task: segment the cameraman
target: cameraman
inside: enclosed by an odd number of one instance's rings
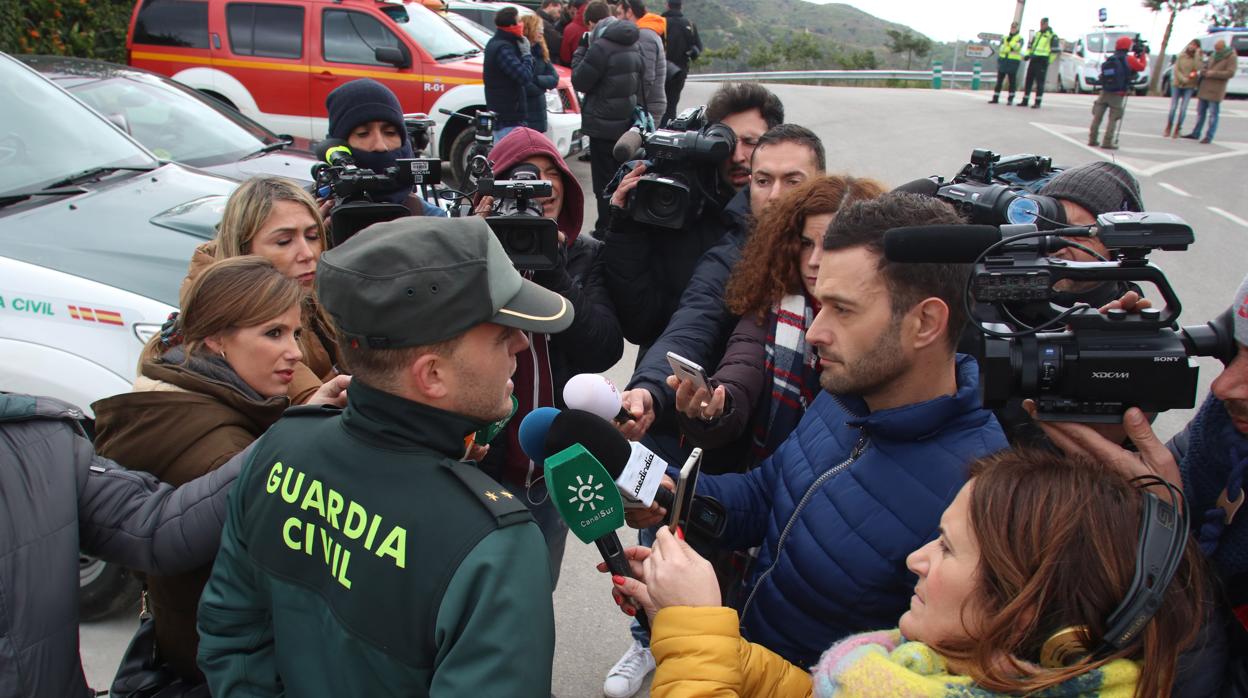
[[[759,138],[769,129],[784,122],[784,108],[779,98],[758,83],[738,83],[721,86],[706,105],[705,118],[707,124],[721,123],[729,127],[736,135],[736,148],[728,160],[721,164],[715,185],[698,218],[687,222],[684,230],[667,230],[634,222],[624,213],[628,193],[645,172],[645,165],[640,165],[623,178],[612,196],[608,243],[603,253],[608,290],[619,311],[625,338],[641,346],[640,357],[661,334],[678,306],[682,294],[701,255],[730,233],[743,235],[749,210],[749,194],[743,191],[750,181],[750,160]]]
[[[589,236],[579,234],[583,223],[584,196],[579,183],[555,147],[544,135],[525,127],[517,127],[495,145],[490,154],[498,180],[511,178],[518,165],[536,169],[539,178],[552,184],[552,196],[541,200],[544,217],[557,221],[560,240],[558,264],[553,270],[531,272],[532,281],[567,298],[575,309],[574,321],[560,335],[530,334],[528,347],[517,355],[517,369],[512,378],[518,406],[504,432],[495,437],[481,463],[481,468],[524,500],[542,531],[548,545],[552,582],[557,583],[568,529],[554,506],[542,480],[542,470],[525,456],[518,441],[518,426],[525,416],[538,407],[563,406],[563,386],[574,374],[605,372],[622,357],[623,340],[615,309],[605,289],[598,254],[603,244]],[[477,215],[488,216],[496,201],[484,196],[476,205]]]
[[[346,141],[357,167],[379,173],[396,165],[399,158],[415,158],[415,150],[405,126],[402,107],[394,93],[380,82],[367,78],[349,81],[331,91],[326,99],[329,122],[329,138]],[[403,204],[414,215],[447,217],[446,211],[430,203],[415,193],[413,187],[403,186],[374,196],[373,201]],[[321,214],[328,220],[334,202],[332,198],[321,202]]]
[[[1098,145],[1098,131],[1106,110],[1111,112],[1104,135],[1099,146],[1107,150],[1117,150],[1119,127],[1124,114],[1127,92],[1131,90],[1135,77],[1147,67],[1147,57],[1144,44],[1140,41],[1133,41],[1130,37],[1122,36],[1117,39],[1114,53],[1101,64],[1101,91],[1092,108],[1093,119],[1090,127],[1088,145],[1094,147]]]
[[[1080,454],[1116,466],[1129,476],[1156,474],[1182,488],[1192,513],[1193,532],[1220,579],[1230,612],[1217,619],[1215,627],[1225,623],[1231,643],[1231,660],[1221,695],[1238,696],[1248,695],[1248,588],[1248,516],[1236,516],[1244,502],[1245,479],[1248,474],[1248,276],[1238,288],[1232,308],[1236,355],[1211,385],[1210,393],[1193,419],[1164,446],[1152,430],[1146,415],[1134,407],[1125,413],[1122,426],[1134,449],[1130,451],[1120,446],[1122,433],[1114,433],[1108,439],[1105,432],[1084,424],[1040,421],[1039,425],[1057,446],[1071,454]],[[1129,295],[1117,303],[1122,308],[1142,307]],[[1216,627],[1209,635],[1218,636],[1221,627]]]

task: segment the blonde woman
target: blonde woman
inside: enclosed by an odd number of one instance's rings
[[[340,373],[332,325],[318,308],[313,291],[317,263],[327,240],[325,223],[313,198],[294,181],[282,177],[260,176],[244,181],[229,198],[215,240],[200,246],[195,252],[183,288],[184,297],[189,284],[208,266],[216,261],[251,254],[268,259],[277,271],[296,281],[303,292],[301,304],[301,324],[304,331],[299,343],[302,356],[287,394],[294,404],[304,404],[324,381],[329,380]]]
[[[545,41],[542,21],[537,15],[524,15],[520,20],[525,38],[529,40],[533,57],[533,82],[525,86],[526,102],[526,124],[528,128],[544,133],[547,129],[546,91],[557,87],[559,77],[551,61],[549,49]]]

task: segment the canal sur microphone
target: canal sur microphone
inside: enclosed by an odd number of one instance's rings
[[[639,443],[627,441],[610,423],[587,411],[570,409],[562,412],[550,423],[544,446],[545,453],[556,453],[576,444],[581,445],[601,463],[622,493],[637,506],[648,507],[655,501],[662,507],[670,511],[673,501],[673,493],[660,485],[668,464],[660,457]]]

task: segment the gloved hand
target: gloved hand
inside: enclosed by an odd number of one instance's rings
[[[532,59],[531,46],[531,42],[525,37],[520,37],[519,42],[519,48],[522,59],[525,58]]]

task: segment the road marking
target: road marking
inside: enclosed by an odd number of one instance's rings
[[[1192,195],[1175,186],[1164,182],[1160,182],[1159,186],[1172,192],[1178,195],[1183,197],[1192,198]]]
[[[1248,221],[1222,209],[1208,205],[1207,209],[1214,213],[1227,219],[1243,227],[1248,228]]]
[[[1129,171],[1139,176],[1144,176],[1145,173],[1139,168],[1132,165],[1124,161],[1120,161],[1112,155],[1098,147],[1090,146],[1085,142],[1062,133],[1045,124],[1034,122],[1030,122],[1032,126],[1047,132],[1056,137],[1088,152],[1103,160],[1115,162]]]
[[[1118,151],[1105,151],[1097,147],[1088,146],[1084,141],[1061,132],[1057,128],[1076,129],[1081,127],[1066,125],[1045,124],[1038,122],[1030,122],[1031,125],[1075,146],[1087,151],[1101,159],[1118,164],[1139,177],[1149,177],[1174,168],[1190,166],[1227,158],[1248,155],[1248,143],[1236,142],[1218,142],[1225,150],[1208,154],[1165,162],[1151,163],[1147,166],[1134,164],[1126,159],[1115,155]],[[1129,147],[1126,154],[1131,153]]]

